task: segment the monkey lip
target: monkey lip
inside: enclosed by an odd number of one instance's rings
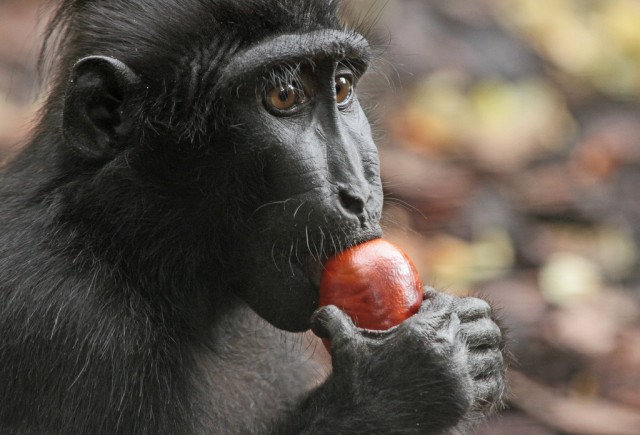
[[[309,279],[309,280],[316,289],[320,288],[321,277],[324,270],[324,264],[316,258],[309,256],[305,262],[304,269]]]

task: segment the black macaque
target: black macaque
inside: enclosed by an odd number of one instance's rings
[[[411,434],[468,433],[469,427],[499,406],[505,386],[502,337],[486,303],[476,298],[456,298],[427,289],[421,311],[400,325],[380,334],[358,329],[336,306],[317,309],[318,263],[342,248],[380,236],[382,197],[377,152],[354,89],[372,57],[367,39],[340,23],[336,0],[61,0],[50,24],[44,50],[50,66],[48,96],[29,145],[2,173],[0,185],[0,434]],[[328,375],[310,354],[314,345],[302,342],[309,328],[332,341],[333,371]]]

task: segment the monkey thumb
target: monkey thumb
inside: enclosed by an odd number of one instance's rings
[[[350,317],[343,311],[334,305],[329,305],[318,308],[311,317],[311,329],[318,337],[330,340],[333,344],[345,338],[354,336],[356,327]]]

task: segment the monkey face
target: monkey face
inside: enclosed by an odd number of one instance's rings
[[[355,89],[366,64],[367,49],[363,40],[348,33],[326,32],[282,37],[269,43],[290,55],[286,59],[271,58],[265,47],[258,46],[243,55],[255,62],[254,68],[247,69],[248,60],[244,60],[241,74],[231,64],[229,76],[255,86],[229,86],[237,92],[229,112],[235,115],[233,132],[225,142],[233,144],[235,157],[245,173],[251,173],[256,200],[245,219],[248,225],[236,263],[244,263],[242,270],[248,271],[239,282],[239,294],[262,316],[276,326],[290,330],[305,330],[312,312],[317,308],[317,292],[323,261],[330,255],[347,247],[380,236],[380,218],[382,206],[382,193],[377,152],[368,121],[358,101]]]

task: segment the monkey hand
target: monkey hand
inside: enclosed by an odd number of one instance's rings
[[[379,433],[440,433],[454,427],[459,428],[472,421],[476,421],[499,406],[505,389],[502,332],[491,316],[491,308],[485,301],[471,297],[458,298],[428,289],[421,307],[416,314],[399,325],[386,331],[373,331],[357,328],[346,314],[333,305],[317,309],[312,320],[312,328],[318,336],[330,339],[333,362],[333,373],[325,386],[329,395],[334,395],[343,411],[351,416],[350,422],[363,422],[362,430],[371,428]],[[355,419],[353,414],[362,414]]]

